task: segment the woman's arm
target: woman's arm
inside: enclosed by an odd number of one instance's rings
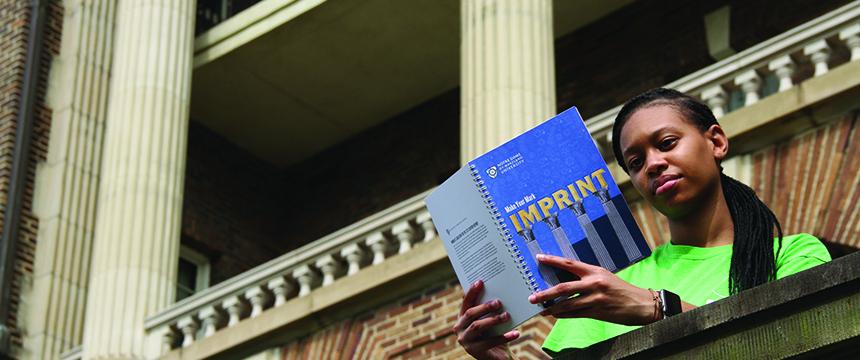
[[[578,276],[580,280],[565,282],[543,291],[532,294],[528,300],[533,303],[540,303],[562,297],[570,299],[558,303],[543,311],[542,315],[549,315],[559,318],[577,318],[586,317],[626,325],[644,325],[663,319],[663,314],[655,299],[651,290],[637,287],[626,282],[604,268],[565,258],[548,255],[538,255],[537,258],[542,264],[562,269]],[[697,306],[682,301],[682,311],[689,311]]]

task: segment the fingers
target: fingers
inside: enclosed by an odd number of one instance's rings
[[[586,275],[602,268],[567,258],[544,254],[540,254],[535,257],[540,263],[562,269],[579,276],[583,277]]]
[[[593,300],[594,296],[590,295],[580,295],[558,303],[542,311],[540,314],[544,316],[553,316],[557,318],[590,317],[594,310],[595,310]]]
[[[462,338],[467,341],[476,340],[484,336],[485,331],[497,325],[510,321],[510,315],[507,311],[502,313],[487,317],[471,322],[463,333]]]
[[[459,318],[457,323],[454,329],[460,331],[469,329],[475,320],[480,318],[492,312],[498,311],[501,307],[501,302],[498,300],[492,300],[492,301],[468,308]]]
[[[460,315],[463,315],[467,309],[474,307],[477,303],[479,297],[483,290],[483,282],[480,280],[475,281],[466,293],[460,307]]]
[[[536,304],[562,297],[569,297],[583,292],[589,289],[589,284],[584,281],[571,281],[569,282],[564,282],[545,290],[534,293],[529,296],[529,302]]]

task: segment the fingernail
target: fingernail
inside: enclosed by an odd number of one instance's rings
[[[528,299],[530,303],[535,303],[536,299],[536,296],[534,295],[530,295]]]
[[[507,321],[510,319],[510,314],[508,312],[504,312],[501,314],[502,320]]]
[[[480,284],[480,280],[476,280],[473,284],[472,286],[474,287],[478,287]]]
[[[536,258],[538,261],[542,261],[546,259],[546,256],[542,254],[538,254],[537,256],[536,254]]]
[[[496,299],[497,300],[493,300],[492,305],[494,307],[499,307],[501,304],[500,300]]]

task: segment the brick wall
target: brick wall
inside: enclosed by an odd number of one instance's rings
[[[287,213],[284,222],[291,241],[306,242],[326,235],[437,185],[459,168],[459,91],[451,91],[424,103],[286,170],[284,185],[287,197],[284,201]]]
[[[182,243],[206,255],[211,263],[211,284],[218,283],[286,252],[292,248],[280,227],[283,212],[281,178],[279,170],[236,147],[220,136],[192,121],[189,128],[186,174],[182,221]]]
[[[716,62],[709,55],[705,38],[704,15],[725,5],[731,6],[731,28],[730,41],[734,50],[741,51],[799,25],[849,2],[849,0],[732,1],[718,0],[691,1],[677,0],[648,0],[635,2],[587,26],[556,40],[556,58],[558,109],[563,110],[575,104],[585,118],[599,114],[648,89],[664,85]]]
[[[22,287],[27,286],[32,276],[38,226],[38,219],[32,214],[32,204],[36,164],[46,158],[51,118],[51,110],[45,107],[44,100],[51,61],[59,52],[60,38],[62,27],[62,8],[60,2],[51,2],[47,7],[42,64],[40,70],[30,156],[22,205],[23,209],[22,213],[11,287],[10,312],[10,319],[4,319],[13,331],[12,341],[13,353],[21,348],[21,337],[19,331],[18,314],[21,298]],[[17,0],[0,0],[0,64],[0,202],[3,206],[4,211],[0,211],[0,222],[4,226],[3,220],[11,173],[20,101],[22,96],[30,14],[30,2]]]

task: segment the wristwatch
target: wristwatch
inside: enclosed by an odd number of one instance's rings
[[[659,291],[662,308],[663,317],[664,319],[668,317],[676,315],[682,312],[681,306],[681,302],[680,297],[676,294],[667,290],[663,289]]]

